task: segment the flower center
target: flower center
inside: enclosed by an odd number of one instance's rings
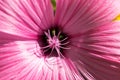
[[[50,29],[49,29],[46,31],[44,31],[42,36],[40,36],[41,41],[40,39],[41,44],[40,45],[43,55],[48,56],[55,56],[64,57],[65,56],[64,51],[66,49],[70,49],[68,47],[69,43],[68,40],[68,36],[59,29],[60,28],[55,27]]]
[[[60,47],[60,43],[57,37],[55,36],[52,38],[48,39],[48,42],[51,48],[56,48],[54,47],[59,48]]]
[[[59,36],[56,36],[55,31],[56,30],[52,30],[52,32],[53,38],[51,35],[49,29],[47,34],[47,32],[45,32],[46,37],[48,38],[47,41],[48,44],[50,48],[60,48],[60,43]]]

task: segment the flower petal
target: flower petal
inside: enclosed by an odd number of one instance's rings
[[[84,77],[80,74],[79,73],[73,62],[69,59],[63,59],[59,57],[53,57],[47,58],[43,56],[38,56],[35,54],[41,54],[41,52],[39,48],[35,46],[38,44],[34,41],[17,41],[7,44],[2,45],[4,46],[0,46],[0,80],[33,80],[84,80]]]
[[[39,53],[41,52],[37,50],[41,50],[37,47],[36,48],[37,43],[36,45],[37,42],[33,41],[15,41],[17,42],[13,42],[8,44],[4,44],[4,45],[0,47],[0,80],[8,80],[6,79],[10,80],[14,79],[17,80],[21,80],[16,78],[18,78],[18,74],[23,71],[24,71],[25,68],[26,72],[22,73],[25,77],[25,74],[31,70],[32,67],[32,69],[34,68],[36,72],[36,67],[38,66],[34,67],[36,66],[32,64],[36,64],[34,63],[39,64],[37,63],[39,60],[39,58],[34,54]],[[21,75],[20,73],[21,77],[24,77]]]
[[[120,14],[120,0],[57,0],[56,14],[55,17],[55,23],[58,24],[62,27],[64,31],[69,33],[72,34],[83,32],[95,27],[95,26],[102,25],[107,23],[112,22],[113,19],[119,14]]]
[[[43,30],[48,27],[50,27],[53,22],[53,11],[52,6],[50,2],[50,0],[34,0],[34,3],[33,0],[3,0],[1,1],[0,2],[0,33],[11,34],[8,36],[12,35],[20,37],[32,39],[36,39],[37,38],[37,34],[41,32]],[[6,37],[5,35],[4,37]]]
[[[119,80],[120,78],[120,36],[120,22],[115,22],[100,26],[99,26],[86,32],[85,33],[75,37],[71,39],[71,50],[66,51],[68,57],[72,59],[73,61],[79,65],[80,68],[81,64],[80,62],[82,62],[83,65],[84,63],[84,67],[95,79],[100,80]]]

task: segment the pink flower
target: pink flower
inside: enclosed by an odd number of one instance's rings
[[[57,0],[56,4],[57,4],[55,15],[54,13],[51,2],[50,0],[0,0],[0,80],[120,80],[120,21],[112,21],[120,12],[120,7],[119,0]]]

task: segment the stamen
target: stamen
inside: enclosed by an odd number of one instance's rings
[[[51,49],[49,48],[48,48],[44,50],[43,53],[43,54],[49,50]]]
[[[61,33],[61,32],[60,30],[57,36],[59,39],[59,37]]]
[[[48,29],[48,33],[46,32],[44,32],[46,36],[46,37],[51,38],[50,31]]]
[[[49,48],[50,46],[49,45],[47,46],[41,47],[41,49]]]
[[[64,47],[60,46],[60,48],[65,49],[72,49],[69,47]]]
[[[66,45],[70,43],[71,42],[68,42],[60,44],[61,45]]]
[[[51,56],[54,49],[54,47],[53,47],[49,55],[50,56]]]
[[[63,56],[61,57],[65,58],[62,54],[58,48],[55,48],[57,52],[59,57]]]
[[[52,35],[55,36],[56,32],[55,34],[55,30],[52,30]]]
[[[65,38],[59,42],[62,42],[68,39],[68,37]]]
[[[66,49],[70,49],[70,48],[66,46],[71,42],[68,42],[68,36],[63,33],[64,32],[59,31],[59,29],[55,27],[53,30],[53,28],[46,31],[44,33],[42,36],[44,36],[42,38],[43,44],[40,45],[42,45],[41,50],[42,50],[44,55],[48,57],[54,56],[63,57],[64,57],[64,51],[62,50]]]

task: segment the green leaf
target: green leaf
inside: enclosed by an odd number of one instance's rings
[[[56,0],[51,0],[54,10],[55,12],[56,8]]]

